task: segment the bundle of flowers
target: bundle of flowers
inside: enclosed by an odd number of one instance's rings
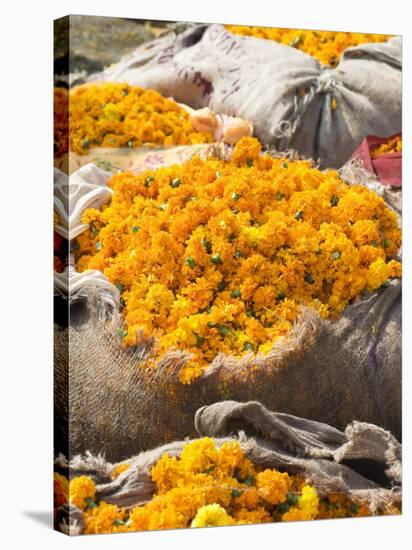
[[[166,98],[156,91],[122,83],[101,83],[83,85],[73,89],[70,93],[70,150],[80,154],[86,154],[91,147],[138,147],[144,145],[186,145],[213,142],[212,133],[195,130],[191,122],[189,113],[172,100]]]
[[[241,138],[230,160],[192,158],[183,164],[138,174],[122,173],[114,175],[109,182],[114,192],[111,202],[100,210],[92,209],[84,211],[83,222],[90,224],[89,229],[77,238],[77,270],[98,269],[121,291],[125,327],[120,332],[126,346],[135,345],[155,335],[157,343],[155,351],[159,359],[170,349],[188,350],[192,358],[180,371],[180,382],[189,383],[200,375],[218,353],[239,357],[250,352],[268,354],[276,340],[290,331],[302,304],[315,309],[324,318],[335,317],[363,291],[375,291],[390,278],[400,276],[401,266],[395,258],[401,242],[401,234],[395,213],[386,206],[382,198],[364,187],[346,184],[335,171],[320,172],[308,161],[289,161],[260,154],[261,146],[255,138]]]
[[[235,34],[272,40],[301,50],[317,59],[323,64],[334,68],[338,63],[343,53],[347,48],[366,43],[386,42],[392,35],[371,34],[346,32],[324,31],[318,31],[298,29],[290,29],[252,26],[246,26],[226,25],[227,30]]]
[[[88,534],[231,525],[307,520],[341,517],[356,517],[373,515],[366,503],[356,502],[347,494],[318,495],[316,489],[301,476],[255,466],[245,455],[237,441],[225,442],[218,448],[213,439],[206,437],[189,443],[183,448],[180,457],[172,457],[165,453],[152,468],[151,477],[156,489],[152,499],[145,504],[126,510],[96,498],[96,487],[91,478],[83,475],[69,481],[62,474],[55,473],[55,507],[68,501],[83,510],[84,533]],[[113,470],[113,477],[120,475],[129,465],[123,464]],[[400,513],[394,505],[378,513]]]
[[[375,159],[382,155],[396,153],[402,153],[402,139],[401,135],[396,135],[386,140],[382,143],[377,143],[371,146],[370,153],[372,159]]]

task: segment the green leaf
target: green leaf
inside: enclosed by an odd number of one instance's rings
[[[215,253],[211,258],[211,262],[216,265],[221,264],[223,263],[221,257],[220,253]]]
[[[128,331],[123,328],[118,328],[117,331],[118,335],[122,338],[126,337],[128,335]]]
[[[247,158],[246,163],[248,167],[252,167],[253,165],[253,159],[248,159]]]
[[[338,205],[339,201],[339,197],[337,196],[332,196],[330,202],[332,207],[336,207]]]
[[[249,486],[251,486],[253,485],[255,480],[254,477],[251,476],[247,476],[243,481],[243,483]]]
[[[118,289],[120,293],[123,292],[124,288],[124,285],[118,280],[116,280],[115,285],[117,289]]]
[[[196,339],[196,343],[198,346],[202,345],[204,341],[204,337],[202,335],[196,334],[195,333]]]
[[[210,253],[212,249],[211,242],[206,239],[205,238],[201,240],[201,242],[202,246],[207,253]]]
[[[254,349],[254,347],[252,343],[250,342],[245,342],[243,346],[243,350],[246,351],[253,351]]]
[[[139,232],[140,231],[140,227],[138,226],[133,226],[131,229],[132,233],[135,234]]]
[[[278,506],[278,509],[279,513],[283,514],[289,511],[290,507],[290,506],[286,501]]]
[[[237,489],[233,489],[231,492],[231,494],[232,498],[236,498],[240,496],[241,495],[241,491]]]
[[[220,335],[224,337],[228,336],[230,332],[228,328],[224,325],[220,324],[216,324],[215,326],[220,334]]]
[[[86,498],[85,501],[87,505],[87,509],[97,508],[97,504],[94,501],[94,500],[90,498]]]
[[[180,178],[175,178],[170,182],[170,186],[173,188],[176,188],[180,186],[182,182]]]
[[[239,193],[235,192],[233,192],[231,196],[231,199],[234,201],[240,200],[239,199],[241,195]]]
[[[307,282],[309,284],[314,284],[315,281],[311,273],[310,272],[306,272],[304,278],[305,282]]]
[[[278,292],[277,299],[279,301],[284,301],[286,298],[286,294],[282,292],[280,292],[279,294]]]
[[[218,285],[217,289],[218,289],[219,292],[221,292],[226,289],[226,288],[228,284],[226,281],[221,281]]]
[[[160,203],[158,207],[161,211],[166,211],[168,206],[167,203]]]
[[[231,297],[234,298],[240,298],[241,296],[241,291],[238,289],[231,291]]]
[[[287,498],[287,503],[291,505],[296,505],[298,502],[299,497],[297,495],[290,493],[288,493]]]
[[[196,262],[193,257],[189,256],[185,261],[185,262],[189,267],[193,269],[196,265]]]

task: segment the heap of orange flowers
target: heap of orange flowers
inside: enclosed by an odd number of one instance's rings
[[[187,145],[212,142],[214,137],[208,132],[199,132],[194,129],[189,119],[189,114],[174,101],[166,98],[156,91],[122,83],[85,84],[70,91],[70,150],[84,155],[93,147],[138,147],[144,145]]]
[[[380,144],[377,144],[371,147],[371,158],[376,158],[380,156],[385,154],[396,153],[402,152],[402,136],[398,135],[391,138]]]
[[[54,90],[54,156],[57,158],[68,152],[69,142],[69,91],[65,88],[55,87]]]
[[[207,437],[187,443],[178,458],[164,454],[151,469],[151,476],[156,489],[152,499],[144,505],[127,510],[96,499],[96,488],[90,477],[79,476],[70,481],[60,474],[55,473],[55,505],[59,506],[68,501],[83,511],[84,533],[89,534],[211,526],[307,520],[340,517],[356,517],[372,515],[367,504],[353,501],[348,494],[318,495],[316,489],[301,476],[255,466],[245,455],[237,441],[227,442],[218,447],[212,439]],[[400,510],[393,505],[377,513],[398,514]],[[122,464],[116,476],[128,468],[128,464]]]
[[[121,332],[125,345],[133,345],[152,336],[156,336],[158,358],[171,349],[188,350],[192,358],[180,372],[181,383],[189,383],[201,375],[205,367],[219,353],[238,356],[251,352],[267,354],[279,337],[287,334],[298,316],[301,303],[313,308],[324,318],[335,317],[363,291],[374,291],[393,277],[401,276],[401,265],[395,258],[401,242],[401,234],[395,213],[386,206],[382,198],[364,187],[343,183],[336,171],[321,172],[308,161],[287,161],[260,154],[261,145],[255,138],[242,138],[235,148],[231,160],[193,158],[186,163],[139,174],[121,173],[114,175],[109,182],[114,192],[111,202],[100,210],[91,209],[84,211],[83,222],[91,227],[77,238],[77,270],[99,269],[121,292],[125,325]]]
[[[346,32],[324,31],[317,31],[298,29],[290,29],[252,26],[246,26],[226,25],[226,29],[234,34],[272,40],[301,50],[319,60],[322,64],[333,67],[337,65],[343,53],[348,48],[365,43],[386,42],[392,35],[371,34]]]

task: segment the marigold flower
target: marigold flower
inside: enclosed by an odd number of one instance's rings
[[[181,384],[190,384],[202,375],[207,365],[220,353],[239,357],[252,352],[260,354],[269,353],[277,339],[287,334],[298,317],[302,303],[315,309],[324,319],[335,317],[364,291],[375,291],[390,278],[400,276],[401,267],[396,258],[401,242],[401,233],[395,213],[386,206],[383,198],[362,186],[345,184],[334,170],[321,172],[306,161],[286,161],[259,154],[262,145],[254,138],[242,138],[235,147],[231,160],[193,158],[182,164],[148,171],[137,175],[125,172],[114,175],[108,183],[114,191],[111,202],[100,210],[87,209],[82,220],[91,227],[77,238],[79,248],[75,253],[78,270],[99,269],[121,292],[125,325],[123,342],[125,346],[134,345],[144,338],[155,337],[157,346],[150,360],[159,360],[171,349],[188,351],[188,360],[178,374]]]
[[[86,508],[87,504],[86,499],[91,499],[89,500],[94,501],[95,495],[95,485],[92,479],[86,476],[82,475],[70,480],[69,485],[69,502],[74,505],[83,510]]]
[[[246,458],[238,441],[226,442],[219,447],[213,439],[206,437],[186,444],[179,456],[169,456],[166,452],[153,466],[151,473],[156,489],[152,498],[145,504],[127,511],[105,502],[94,503],[94,484],[90,478],[82,475],[70,482],[71,502],[81,507],[85,526],[84,532],[88,534],[210,526],[261,523],[280,520],[285,521],[310,520],[328,517],[358,517],[372,514],[366,503],[353,501],[345,494],[330,494],[320,500],[314,487],[306,483],[303,477],[266,469],[262,471]],[[398,509],[394,506],[384,508],[381,513],[397,513]],[[63,486],[68,480],[56,473],[55,480]]]
[[[259,495],[265,500],[271,504],[276,505],[285,501],[291,485],[291,481],[287,473],[281,473],[275,470],[265,470],[257,474],[256,479],[256,485]]]
[[[402,152],[402,137],[399,135],[391,138],[380,144],[377,144],[372,146],[370,151],[372,160],[382,155],[387,154],[398,153]]]
[[[225,509],[218,504],[214,503],[214,504],[207,505],[202,507],[198,510],[196,515],[191,524],[192,528],[230,525],[234,523],[233,518],[227,513]]]
[[[85,522],[84,533],[87,534],[100,534],[116,532],[120,532],[128,530],[124,522],[125,512],[115,505],[107,503],[103,501],[96,506],[84,511],[83,517]]]
[[[210,142],[214,139],[210,132],[196,131],[192,125],[189,114],[174,101],[166,98],[154,90],[141,88],[123,83],[101,83],[97,84],[87,84],[73,88],[70,92],[70,150],[84,155],[93,147],[138,147],[144,145],[185,145]]]
[[[364,43],[386,42],[392,35],[385,35],[360,33],[325,31],[317,31],[298,29],[288,29],[267,27],[247,26],[225,25],[226,29],[234,34],[272,40],[301,50],[318,59],[322,64],[333,67],[337,65],[341,56],[346,49]],[[302,96],[306,90],[302,90]]]

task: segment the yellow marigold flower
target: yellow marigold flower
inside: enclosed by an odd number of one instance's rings
[[[265,470],[257,474],[256,479],[256,485],[259,495],[266,501],[274,505],[284,503],[291,485],[291,481],[287,473],[281,473],[275,470]]]
[[[298,505],[301,510],[313,519],[317,515],[318,511],[319,499],[315,488],[309,485],[305,485],[302,489],[301,495],[299,498]]]
[[[84,530],[84,534],[101,534],[127,531],[128,529],[124,522],[125,514],[124,510],[119,509],[116,505],[106,503],[103,501],[96,506],[84,511],[83,516],[85,525]]]
[[[164,98],[158,92],[122,83],[101,83],[97,84],[86,84],[73,88],[70,92],[69,114],[70,118],[70,150],[84,155],[93,147],[138,147],[144,145],[183,145],[212,142],[214,137],[208,132],[198,132],[193,128],[189,114],[174,101]],[[64,147],[59,145],[58,151]]]
[[[187,469],[200,472],[206,470],[216,464],[219,459],[219,453],[212,438],[206,437],[199,440],[196,440],[186,445],[181,452],[180,459]]]
[[[191,524],[191,528],[201,527],[224,526],[233,524],[234,522],[233,518],[227,513],[225,509],[218,504],[211,504],[202,507],[197,511],[196,515]]]
[[[367,505],[354,503],[345,495],[332,494],[320,501],[315,488],[307,484],[302,476],[283,473],[267,469],[262,471],[245,458],[238,441],[228,442],[218,448],[214,440],[206,437],[186,444],[180,456],[163,455],[152,468],[152,478],[156,486],[156,491],[151,500],[144,505],[135,507],[128,513],[104,502],[96,506],[89,506],[85,513],[86,532],[105,532],[168,529],[222,525],[263,523],[273,521],[287,521],[308,520],[325,517],[355,517],[371,514]]]
[[[291,521],[302,521],[309,520],[313,519],[309,514],[302,510],[298,507],[294,506],[294,507],[290,508],[290,510],[283,514],[281,520],[286,522]]]
[[[384,154],[398,153],[402,151],[402,137],[399,135],[386,140],[384,143],[375,145],[371,147],[371,158],[375,159],[376,158]]]
[[[369,267],[367,275],[367,282],[368,286],[372,289],[378,288],[388,279],[389,275],[389,271],[388,266],[382,258],[378,258],[377,260],[372,263]]]
[[[287,29],[267,27],[227,25],[225,27],[234,34],[272,40],[301,50],[316,58],[323,64],[334,67],[338,62],[345,49],[364,43],[375,42],[383,42],[389,39],[392,35],[367,34],[346,32],[324,31],[317,31],[298,29]]]
[[[263,507],[259,506],[252,510],[242,509],[236,511],[233,516],[236,524],[254,524],[267,523],[272,521],[272,518],[269,512]]]
[[[95,485],[92,479],[86,476],[82,475],[70,480],[69,485],[69,502],[74,505],[83,510],[86,508],[87,504],[86,499],[91,499],[89,500],[94,501],[95,497]]]
[[[254,487],[242,487],[242,489],[239,489],[240,495],[233,499],[232,503],[233,507],[242,509],[247,510],[254,510],[258,505],[260,500],[260,496],[258,490]]]
[[[240,139],[235,148],[232,155],[232,161],[237,164],[243,164],[247,163],[251,164],[258,159],[259,154],[261,150],[261,145],[256,139],[248,137],[244,137]]]

